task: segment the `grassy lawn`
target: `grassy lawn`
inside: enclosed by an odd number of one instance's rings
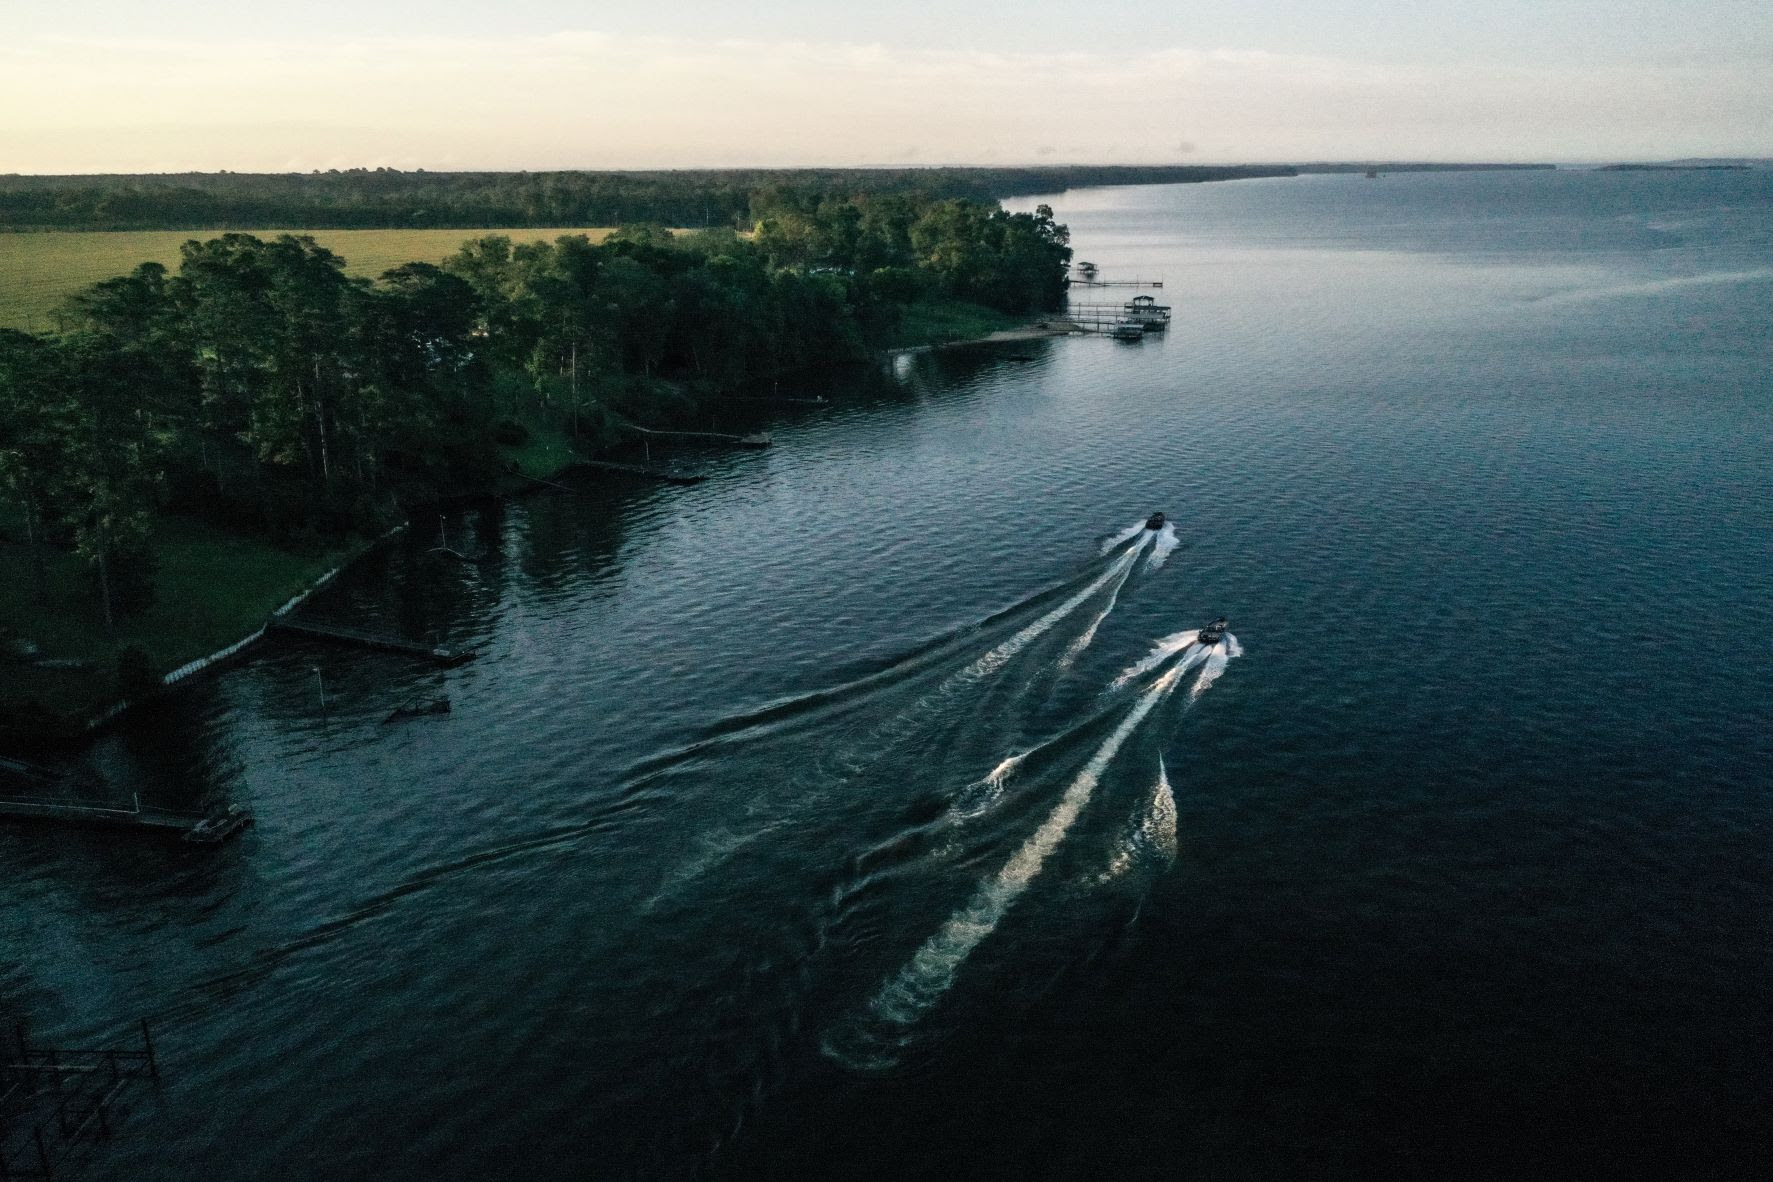
[[[261,625],[272,610],[343,559],[342,549],[299,554],[185,519],[163,518],[156,523],[155,548],[158,559],[155,602],[148,609],[120,618],[115,637],[107,637],[88,567],[71,553],[51,552],[48,563],[48,595],[40,602],[34,594],[28,553],[17,543],[0,544],[0,625],[38,644],[42,657],[92,662],[85,670],[41,670],[13,664],[0,665],[0,726],[32,699],[55,714],[78,717],[94,713],[116,697],[117,651],[127,644],[139,643],[148,651],[156,671],[165,672],[233,643]]]
[[[540,415],[525,415],[520,418],[529,435],[523,444],[515,446],[501,445],[500,452],[505,459],[515,463],[519,472],[532,478],[547,479],[559,474],[577,457],[569,433],[563,426],[547,421]]]
[[[42,332],[53,328],[53,313],[66,297],[96,282],[130,272],[139,262],[157,261],[176,271],[180,247],[186,240],[216,237],[224,230],[197,231],[60,231],[21,233],[0,232],[0,327]],[[470,238],[497,233],[519,242],[549,240],[568,234],[584,234],[598,243],[611,232],[607,229],[520,228],[512,229],[472,229],[246,230],[264,239],[284,233],[310,234],[322,245],[346,258],[348,272],[372,278],[395,266],[414,261],[438,263]]]
[[[907,307],[898,327],[891,336],[888,348],[904,348],[976,339],[997,331],[1019,327],[1027,321],[1027,317],[1016,317],[980,305],[957,301],[921,301]]]

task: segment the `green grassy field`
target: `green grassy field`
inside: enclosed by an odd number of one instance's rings
[[[925,300],[907,306],[897,327],[890,337],[888,348],[903,348],[976,340],[992,333],[1022,326],[1029,318],[1013,316],[980,305],[959,301],[931,301]]]
[[[181,244],[190,239],[215,237],[224,231],[159,231],[0,233],[0,326],[40,332],[53,328],[55,311],[66,297],[96,282],[129,272],[141,261],[158,261],[176,270]],[[471,237],[498,233],[519,241],[551,240],[565,234],[587,234],[595,243],[608,235],[607,229],[520,228],[516,229],[330,230],[248,230],[265,239],[283,233],[311,234],[322,245],[345,257],[350,273],[374,278],[387,269],[412,261],[439,262]]]
[[[0,640],[15,637],[31,640],[44,658],[85,663],[85,668],[39,669],[0,660],[0,735],[60,730],[100,711],[119,698],[117,653],[132,642],[144,647],[157,674],[230,645],[258,628],[274,610],[352,553],[343,543],[307,551],[289,550],[194,519],[160,516],[154,524],[155,601],[147,610],[123,616],[113,637],[106,635],[89,565],[67,550],[48,551],[46,595],[38,597],[26,547],[0,530]],[[500,450],[524,475],[544,479],[556,476],[576,458],[569,437],[558,425],[525,417],[528,437],[523,445]],[[17,521],[17,507],[0,498],[0,521]]]
[[[154,605],[120,619],[115,637],[106,636],[88,565],[67,551],[48,554],[47,597],[37,599],[27,553],[22,545],[0,543],[0,626],[37,644],[44,658],[89,662],[87,669],[43,670],[8,664],[0,667],[0,723],[33,700],[52,713],[70,718],[92,714],[117,697],[117,651],[134,642],[146,648],[156,672],[165,672],[235,641],[262,625],[271,610],[304,589],[344,556],[342,548],[297,553],[182,518],[166,517],[155,522],[154,547],[158,562]]]

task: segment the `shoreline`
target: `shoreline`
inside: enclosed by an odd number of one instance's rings
[[[165,696],[193,677],[217,670],[263,641],[275,621],[292,612],[358,562],[405,532],[411,524],[410,518],[338,558],[337,563],[268,613],[258,628],[202,656],[187,660],[157,677],[152,692],[132,698],[117,697],[92,710],[53,716],[53,722],[38,727],[22,726],[12,718],[0,719],[0,741],[9,749],[76,746],[88,742],[134,707]],[[1068,322],[1050,317],[978,336],[879,350],[878,356],[890,363],[899,358],[955,349],[1032,341],[1071,335],[1075,330]],[[559,487],[553,479],[585,462],[584,456],[576,454],[567,463],[540,476],[516,470],[465,496],[507,498]]]

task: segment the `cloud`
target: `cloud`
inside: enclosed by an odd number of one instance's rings
[[[0,156],[15,171],[256,169],[412,162],[435,168],[660,167],[879,162],[915,134],[917,148],[897,157],[937,162],[1048,160],[1063,143],[1067,159],[1159,161],[1203,153],[1226,161],[1385,157],[1527,159],[1766,153],[1773,150],[1763,113],[1773,104],[1773,73],[1751,62],[1671,63],[1637,69],[1470,63],[1411,65],[1241,49],[1157,48],[1139,55],[911,50],[862,43],[637,37],[568,31],[497,37],[313,38],[305,42],[25,37],[0,48]]]

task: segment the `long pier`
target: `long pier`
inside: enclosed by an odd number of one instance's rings
[[[627,427],[639,434],[655,438],[678,438],[694,440],[704,440],[744,447],[761,449],[772,446],[772,439],[766,434],[758,433],[739,435],[708,431],[670,430],[651,429],[629,423]]]
[[[400,637],[363,631],[351,628],[285,617],[276,620],[270,625],[271,630],[311,639],[410,656],[431,661],[447,668],[459,665],[473,658],[474,651],[427,645]]]
[[[1072,278],[1069,282],[1072,287],[1106,288],[1111,287],[1150,288],[1161,289],[1164,285],[1163,281],[1125,280],[1105,280]]]
[[[181,835],[194,829],[205,819],[200,816],[142,807],[138,797],[130,809],[113,805],[32,797],[0,796],[0,818],[35,821],[59,822],[113,828],[167,832]]]
[[[690,485],[702,482],[706,477],[700,474],[642,464],[635,464],[603,460],[580,460],[575,463],[574,467],[610,471],[655,479],[674,484]]]

